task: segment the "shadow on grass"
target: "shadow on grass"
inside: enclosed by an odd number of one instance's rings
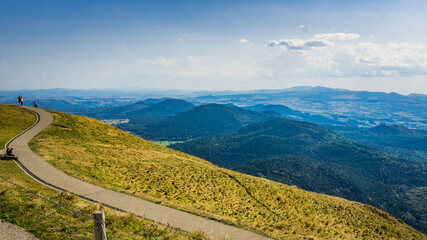
[[[12,161],[13,159],[13,157],[5,156],[4,154],[0,154],[0,160],[3,161]]]

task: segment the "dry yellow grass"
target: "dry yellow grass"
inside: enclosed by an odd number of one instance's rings
[[[0,219],[13,223],[25,229],[40,239],[93,239],[93,221],[64,209],[26,192],[4,180],[0,178]],[[206,239],[202,233],[187,233],[139,218],[131,214],[119,212],[108,208],[104,208],[106,215],[107,237],[111,239],[170,239],[189,240]],[[11,160],[0,155],[0,176],[5,178],[25,188],[42,196],[90,216],[95,210],[99,210],[100,206],[80,199],[69,193],[62,193],[47,187],[37,182],[28,176]],[[16,107],[0,105],[0,142],[3,144],[33,124],[36,119],[35,114]]]
[[[0,218],[20,226],[27,230],[40,239],[93,239],[93,222],[92,220],[73,213],[34,196],[11,184],[1,179],[0,180]],[[178,239],[184,240],[199,239],[206,239],[199,233],[187,233],[145,220],[128,213],[123,213],[107,208],[102,208],[106,215],[106,222],[107,238],[112,239]],[[93,212],[100,209],[99,205],[84,201],[73,195],[68,193],[61,193],[45,186],[35,181],[28,176],[12,161],[0,161],[0,172],[2,176],[27,189],[54,201],[85,214],[91,216]]]
[[[0,149],[4,148],[4,146],[10,139],[14,137],[21,132],[32,125],[36,120],[36,116],[32,113],[21,108],[16,107],[12,106],[7,106],[1,105],[0,108]]]
[[[370,206],[334,197],[305,191],[275,182],[238,173],[217,167],[201,159],[157,145],[92,119],[55,112],[55,123],[35,138],[30,145],[33,150],[57,168],[75,177],[104,187],[212,218],[264,234],[279,239],[311,238],[318,239],[426,239],[425,236],[387,214]]]

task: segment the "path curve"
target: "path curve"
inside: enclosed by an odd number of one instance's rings
[[[237,240],[253,240],[258,239],[262,240],[270,238],[239,228],[228,225],[157,204],[145,200],[109,190],[88,183],[69,176],[55,168],[33,152],[28,145],[29,141],[53,122],[53,115],[42,109],[24,106],[23,108],[33,112],[37,115],[37,122],[31,127],[10,141],[6,145],[14,148],[14,152],[19,158],[18,164],[31,176],[42,183],[62,191],[67,191],[75,194],[82,198],[90,201],[97,202],[109,207],[119,210],[133,213],[141,217],[166,225],[181,229],[188,232],[195,231],[204,231],[209,237],[218,238],[229,238]]]

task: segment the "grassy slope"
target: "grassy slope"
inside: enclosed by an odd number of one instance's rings
[[[3,149],[5,144],[12,138],[32,125],[36,120],[36,116],[32,113],[21,108],[16,107],[12,106],[0,106],[0,149]]]
[[[7,221],[22,227],[40,239],[93,239],[93,220],[74,214],[69,211],[40,199],[1,179],[0,180],[0,218]],[[182,232],[154,223],[150,221],[138,218],[131,214],[122,213],[106,208],[102,208],[106,215],[106,221],[107,237],[110,239],[204,239],[199,233],[188,233]],[[100,206],[81,200],[73,195],[69,194],[64,194],[40,184],[29,177],[12,161],[0,161],[0,172],[2,176],[21,186],[49,199],[81,212],[87,215],[91,216],[94,211],[99,210]]]
[[[242,174],[219,168],[201,159],[154,144],[92,119],[55,112],[55,122],[29,144],[36,152],[56,167],[73,176],[108,188],[199,214],[263,233],[279,239],[292,239],[302,237],[353,239],[359,238],[386,239],[426,239],[423,235],[385,213],[369,206],[335,197],[303,191],[293,187],[263,179]]]
[[[5,181],[0,178],[0,218],[4,220],[15,224],[22,227],[40,239],[93,239],[93,220],[79,216],[36,197]],[[188,233],[182,232],[145,220],[137,218],[131,214],[127,214],[104,208],[106,214],[107,236],[112,239],[204,239],[199,233]],[[0,175],[5,178],[21,186],[47,198],[84,213],[90,216],[94,211],[99,209],[99,205],[86,202],[70,194],[64,194],[40,184],[29,177],[12,161],[11,160],[0,160]],[[0,106],[0,125],[1,129],[0,142],[3,145],[11,138],[24,130],[33,124],[36,119],[34,114],[16,107],[6,106]]]
[[[192,140],[170,147],[205,159],[217,165],[248,174],[261,177],[291,185],[295,185],[306,190],[328,194],[375,206],[406,222],[427,234],[427,212],[422,210],[427,208],[427,201],[419,201],[419,204],[414,204],[416,199],[427,199],[427,195],[413,198],[410,204],[406,196],[411,193],[411,189],[427,186],[427,167],[409,159],[396,157],[382,152],[376,149],[350,141],[320,126],[314,124],[283,119],[277,119],[253,124],[232,132]],[[421,194],[424,192],[416,191]]]

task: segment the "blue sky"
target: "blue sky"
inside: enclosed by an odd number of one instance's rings
[[[363,1],[318,1],[314,0],[286,1],[74,1],[38,1],[0,0],[0,89],[79,88],[146,88],[212,90],[236,90],[284,88],[303,85],[404,93],[427,93],[427,7],[427,2],[419,0]]]

